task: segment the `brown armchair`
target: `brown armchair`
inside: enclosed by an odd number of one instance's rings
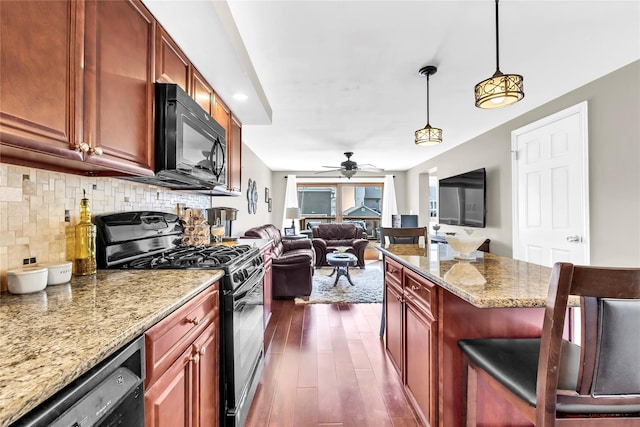
[[[298,296],[309,296],[312,289],[312,280],[314,260],[314,253],[310,239],[288,240],[283,240],[279,229],[270,223],[246,231],[243,237],[248,238],[269,239],[273,241],[272,260],[272,289],[274,298],[292,298]]]
[[[335,251],[337,247],[348,247],[347,252],[354,254],[357,258],[357,266],[361,268],[365,267],[364,253],[369,241],[363,237],[363,229],[358,225],[351,223],[324,223],[313,227],[312,232],[312,242],[315,253],[315,263],[316,267],[328,265],[326,258],[327,253]]]

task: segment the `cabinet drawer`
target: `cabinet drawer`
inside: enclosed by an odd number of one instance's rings
[[[145,345],[146,359],[146,376],[145,387],[152,385],[193,341],[218,315],[219,309],[219,299],[218,284],[216,283],[171,314],[151,328],[145,333],[146,341]]]
[[[405,270],[405,293],[406,297],[416,304],[420,305],[429,312],[434,319],[437,317],[437,299],[436,297],[437,287],[432,283],[423,277],[409,270]]]
[[[391,280],[395,282],[398,286],[402,287],[402,280],[403,268],[401,264],[387,257],[385,259],[385,280]]]

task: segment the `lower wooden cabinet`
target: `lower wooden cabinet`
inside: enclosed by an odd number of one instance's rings
[[[386,316],[386,348],[391,360],[400,374],[403,368],[403,347],[402,302],[402,289],[397,287],[393,284],[385,280]]]
[[[266,328],[269,322],[271,314],[272,298],[272,245],[271,243],[263,249],[261,253],[265,270],[263,285],[264,320],[264,327]]]
[[[438,379],[437,348],[437,289],[435,285],[394,261],[387,258],[385,262],[385,272],[386,348],[389,356],[402,379],[406,395],[423,425],[432,426],[437,425],[438,413],[438,399],[437,395]]]
[[[148,427],[216,427],[220,425],[219,380],[219,296],[216,284],[150,329],[146,334],[147,368],[151,367],[151,374],[148,374],[145,395],[145,422]]]
[[[423,295],[422,288],[429,288],[435,296],[436,287],[424,279],[419,283],[410,271],[405,271],[404,322],[404,383],[406,393],[417,413],[425,425],[436,425],[438,407],[437,402],[438,367],[437,360],[437,322],[434,314],[435,302],[427,301]]]

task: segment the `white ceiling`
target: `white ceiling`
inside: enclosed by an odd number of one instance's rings
[[[544,1],[504,0],[500,2],[500,70],[524,75],[525,98],[517,104],[499,110],[480,110],[474,106],[473,86],[495,72],[495,4],[492,0],[348,1],[143,0],[149,8],[243,123],[243,140],[271,170],[320,171],[323,165],[340,165],[345,151],[354,151],[353,161],[395,171],[405,170],[627,64],[640,59],[640,0],[612,1]],[[443,129],[443,143],[436,147],[416,147],[413,132],[426,124],[426,79],[417,73],[425,65],[436,65],[439,71],[430,78],[430,125]],[[250,96],[243,102],[232,100],[237,91]]]

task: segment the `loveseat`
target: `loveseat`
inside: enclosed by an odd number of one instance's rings
[[[365,260],[364,256],[365,250],[368,244],[368,240],[363,237],[363,229],[359,226],[353,223],[323,223],[313,227],[312,232],[312,242],[315,253],[315,263],[316,267],[327,265],[326,254],[334,251],[339,247],[346,247],[348,252],[354,254],[357,258],[357,266],[361,268],[365,268]]]
[[[257,227],[251,228],[244,233],[244,238],[270,239],[273,243],[272,256],[272,294],[274,298],[288,299],[298,296],[310,296],[312,288],[312,277],[314,270],[314,252],[310,239],[288,240],[283,240],[279,229],[270,223]]]

